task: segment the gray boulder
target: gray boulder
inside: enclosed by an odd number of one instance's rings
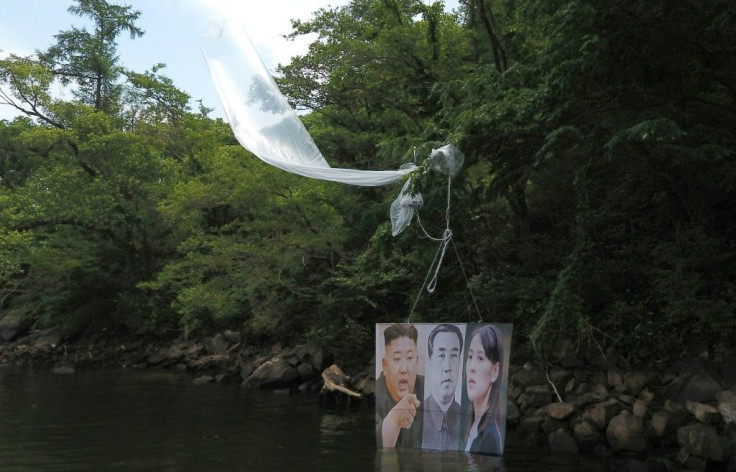
[[[54,328],[32,331],[27,337],[27,341],[23,341],[31,345],[36,349],[42,352],[50,352],[62,343],[63,337],[59,330]]]
[[[687,401],[685,405],[686,410],[692,414],[700,423],[711,424],[715,424],[721,422],[721,416],[718,409],[714,406],[697,402],[693,402]]]
[[[538,415],[531,416],[522,417],[519,423],[519,429],[527,433],[534,433],[539,431],[541,426],[545,419],[544,416]]]
[[[654,412],[650,421],[651,432],[652,436],[659,438],[663,438],[673,434],[682,426],[686,423],[686,418],[683,413],[664,410],[660,410],[655,412]]]
[[[724,422],[729,423],[736,423],[736,391],[732,390],[727,390],[720,392],[716,395],[717,407],[718,410],[722,416]]]
[[[258,355],[258,356],[245,359],[241,355],[240,371],[240,375],[242,380],[247,379],[255,370],[271,358],[263,355]]]
[[[312,368],[311,364],[307,363],[299,363],[296,368],[302,380],[310,380],[316,377],[316,373]]]
[[[371,397],[375,396],[375,379],[373,374],[367,374],[364,378],[357,383],[356,387],[359,393],[365,397]]]
[[[573,348],[573,344],[572,339],[567,338],[558,340],[553,344],[552,349],[550,354],[550,358],[553,362],[557,362],[562,360],[574,354]]]
[[[607,383],[615,392],[619,393],[623,393],[626,388],[623,377],[618,369],[611,369],[607,371]]]
[[[233,344],[235,344],[241,341],[242,337],[241,333],[236,331],[230,330],[226,330],[222,332],[222,336],[229,342]]]
[[[591,392],[587,392],[574,398],[571,402],[578,408],[585,408],[591,405],[599,403],[604,401],[608,399],[608,394],[601,395],[600,393]]]
[[[216,333],[207,343],[209,352],[214,355],[219,355],[223,354],[231,347],[232,343],[225,334],[221,333]]]
[[[165,352],[156,352],[149,356],[145,360],[146,364],[150,366],[158,366],[164,364],[168,359]]]
[[[729,457],[729,450],[728,439],[719,435],[714,426],[698,423],[681,427],[677,431],[678,444],[694,456],[708,460],[719,462],[726,461]]]
[[[578,453],[578,447],[574,437],[567,431],[561,428],[549,434],[548,438],[549,446],[551,451],[561,452]]]
[[[538,408],[548,404],[553,401],[553,395],[550,385],[546,384],[544,385],[536,385],[526,388],[523,394],[519,396],[518,401],[519,406],[522,411],[526,411],[533,408]]]
[[[203,375],[194,379],[193,382],[196,385],[202,385],[212,383],[215,381],[215,377],[208,375]]]
[[[630,372],[625,375],[624,381],[626,389],[624,390],[634,396],[638,395],[641,390],[647,385],[648,379],[647,374],[640,372]]]
[[[605,372],[599,371],[597,372],[592,372],[590,376],[589,377],[589,381],[594,384],[602,384],[606,389],[605,385],[607,381],[607,377]]]
[[[583,366],[574,370],[574,378],[579,382],[589,382],[591,379],[592,371],[588,368]]]
[[[574,428],[573,433],[578,446],[582,450],[592,450],[595,446],[603,443],[603,437],[594,425],[587,421],[584,420],[577,423]]]
[[[309,347],[307,353],[309,357],[309,361],[311,364],[314,370],[318,371],[322,371],[324,368],[324,356],[322,350],[314,347]]]
[[[580,381],[574,378],[568,382],[565,388],[565,392],[569,398],[574,398],[583,394],[591,392],[591,386],[588,382]],[[566,401],[569,401],[566,397]]]
[[[176,346],[170,346],[166,351],[166,356],[169,363],[174,364],[178,362],[184,358],[184,353],[181,349]]]
[[[605,384],[601,382],[594,384],[591,390],[591,392],[604,399],[608,397],[608,390]]]
[[[282,357],[278,356],[267,361],[254,370],[252,374],[245,379],[242,383],[243,387],[251,388],[272,389],[288,388],[296,386],[300,380],[300,374],[287,360]]]
[[[24,335],[28,332],[29,326],[27,322],[19,315],[4,315],[0,320],[0,341],[5,342],[14,340]]]
[[[606,430],[606,437],[612,451],[616,452],[621,451],[640,452],[644,450],[646,446],[646,439],[641,418],[631,414],[626,410],[624,410],[615,417],[610,422]]]
[[[306,344],[296,346],[293,351],[293,356],[301,363],[308,363],[315,372],[322,372],[324,368],[323,364],[324,358],[321,349]]]
[[[688,451],[687,448],[681,448],[678,452],[675,457],[675,459],[680,466],[679,470],[688,471],[706,471],[708,466],[707,461],[704,459],[695,456]]]
[[[619,413],[621,409],[621,405],[616,399],[611,399],[598,403],[590,407],[583,412],[582,418],[592,424],[597,429],[601,430],[607,427],[611,419]]]
[[[553,403],[546,406],[545,411],[548,416],[556,420],[563,420],[569,417],[575,410],[574,405],[570,403]]]
[[[649,411],[646,402],[638,399],[633,402],[632,408],[632,412],[634,415],[644,419],[649,416]]]
[[[656,397],[655,393],[647,387],[646,387],[638,394],[637,398],[643,401],[648,404],[650,404]]]
[[[667,399],[682,403],[686,401],[691,401],[705,403],[715,401],[716,394],[724,389],[718,369],[706,362],[699,359],[696,359],[684,366],[680,371],[677,376],[665,389],[664,394]]]
[[[650,423],[650,435],[659,439],[664,443],[671,443],[676,442],[676,433],[677,429],[687,424],[688,420],[688,414],[684,407],[680,404],[669,400],[665,400],[664,408],[653,413]]]
[[[616,398],[622,403],[629,406],[633,406],[635,399],[633,396],[626,394],[618,394],[614,397]]]
[[[186,356],[191,358],[195,358],[203,354],[205,350],[202,344],[198,343],[193,343],[180,343],[177,347],[183,350]]]
[[[568,422],[554,419],[546,415],[545,419],[541,425],[541,429],[544,434],[548,436],[559,429],[566,429],[568,425]]]
[[[318,372],[322,372],[325,367],[323,366],[324,358],[321,349],[305,344],[301,344],[290,348],[284,349],[280,354],[280,356],[286,359],[292,366],[296,367],[297,365],[306,363],[310,365],[313,371]]]
[[[519,396],[523,393],[524,387],[514,384],[509,384],[508,394],[508,398],[514,401],[518,401]]]
[[[522,368],[513,375],[512,383],[516,385],[525,386],[545,384],[547,383],[547,377],[545,371],[539,367],[536,363],[530,362],[525,364]]]
[[[683,405],[677,402],[674,402],[669,400],[665,400],[664,406],[664,410],[670,412],[681,414],[684,418],[687,414],[687,413]]]
[[[563,390],[566,385],[573,377],[573,373],[568,370],[558,366],[555,366],[550,369],[549,373],[550,379],[554,384],[558,390]]]
[[[242,380],[246,379],[254,372],[255,368],[252,364],[253,363],[245,363],[240,366],[240,376]]]

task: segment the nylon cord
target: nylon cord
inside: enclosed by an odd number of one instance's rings
[[[446,227],[441,238],[435,238],[425,229],[417,212],[416,217],[418,225],[426,237],[431,240],[440,244],[427,273],[410,312],[407,318],[407,323],[410,322],[425,286],[429,294],[434,293],[437,285],[440,269],[448,246],[451,242],[458,261],[469,292],[480,321],[482,321],[482,316],[465,270],[458,250],[452,238],[453,233],[450,228],[451,210],[451,181],[452,177],[448,175],[447,190],[447,204],[445,214]],[[427,283],[433,271],[431,282]]]

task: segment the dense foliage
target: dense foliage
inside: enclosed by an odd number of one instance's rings
[[[452,236],[434,295],[420,292],[438,247],[416,226],[393,238],[385,215],[398,188],[360,189],[301,178],[264,166],[236,144],[225,122],[209,118],[207,109],[190,110],[189,97],[162,74],[162,63],[142,73],[126,70],[116,56],[116,38],[123,33],[140,36],[137,11],[102,0],[78,0],[69,13],[89,18],[99,28],[62,31],[52,46],[31,56],[0,59],[0,99],[25,115],[11,122],[0,121],[0,316],[20,317],[35,327],[61,326],[70,338],[103,329],[174,336],[211,333],[228,327],[243,332],[251,343],[310,340],[347,362],[365,360],[372,351],[373,324],[381,320],[514,322],[517,343],[529,343],[541,357],[549,355],[560,340],[596,350],[614,346],[633,360],[653,364],[705,347],[713,357],[733,347],[736,331],[736,4],[723,0],[704,1],[463,0],[457,13],[420,0],[354,0],[344,7],[321,9],[309,21],[293,23],[292,37],[318,33],[308,52],[280,68],[279,84],[294,106],[309,111],[303,118],[321,151],[334,165],[385,170],[426,156],[432,148],[450,141],[465,152],[466,162],[450,193]],[[445,227],[447,189],[444,177],[427,173],[416,183],[426,199],[421,214],[425,228],[436,237]],[[55,83],[72,88],[74,100],[60,100],[50,92]]]

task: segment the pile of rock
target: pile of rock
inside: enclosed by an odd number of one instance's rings
[[[587,363],[572,361],[544,368],[539,363],[531,362],[512,369],[509,390],[507,424],[532,445],[547,444],[552,451],[590,452],[606,456],[665,461],[684,469],[703,470],[714,468],[736,471],[736,384],[727,365],[717,366],[701,360],[694,360],[669,373],[661,374],[624,370],[602,356],[599,362]]]
[[[317,388],[324,361],[321,350],[305,345],[283,348],[279,345],[273,345],[268,353],[260,352],[251,346],[244,346],[241,333],[227,330],[201,340],[184,340],[162,346],[145,358],[145,366],[170,368],[195,373],[194,383],[199,384],[214,383],[241,382],[242,387],[275,390],[284,390],[313,389]]]
[[[226,330],[209,337],[198,339],[173,339],[166,341],[154,338],[118,337],[102,333],[74,343],[67,342],[57,330],[28,331],[7,328],[0,340],[0,362],[14,365],[51,366],[57,373],[73,373],[75,367],[94,367],[157,368],[178,370],[192,374],[196,384],[236,382],[241,382],[244,387],[276,390],[317,389],[321,386],[320,376],[324,366],[324,360],[321,350],[305,345],[283,348],[277,345],[265,352],[246,345],[240,332]]]
[[[324,359],[321,350],[304,345],[300,345],[282,350],[278,345],[274,347],[270,356],[253,356],[246,352],[241,365],[240,373],[242,380],[242,386],[250,388],[302,390],[318,388],[321,382],[319,378],[323,368]]]

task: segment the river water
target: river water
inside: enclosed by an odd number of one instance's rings
[[[464,454],[411,450],[401,452],[376,450],[372,411],[338,411],[320,406],[316,394],[283,394],[247,391],[236,385],[194,385],[189,377],[180,373],[131,370],[82,370],[70,375],[59,375],[43,370],[0,366],[0,472],[131,471],[376,471],[435,471],[439,472],[489,470],[516,472],[605,471],[607,465],[601,461],[567,454],[554,454],[530,447],[509,437],[503,459]]]

